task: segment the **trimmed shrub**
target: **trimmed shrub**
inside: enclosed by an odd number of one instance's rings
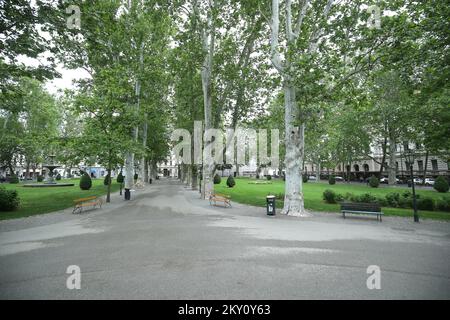
[[[401,196],[403,197],[401,198],[410,198],[412,197],[412,193],[409,191],[404,191]]]
[[[379,184],[380,183],[378,178],[372,175],[369,180],[369,185],[373,188],[378,188]]]
[[[266,179],[270,181],[272,178],[272,176],[268,175],[267,174]]]
[[[17,175],[14,175],[10,176],[9,182],[12,184],[17,184],[19,183],[19,179]]]
[[[124,181],[124,175],[123,177],[122,173],[121,171],[117,177],[117,182],[119,183],[123,183]]]
[[[357,198],[358,201],[355,202],[370,203],[377,202],[377,198],[369,193],[366,193],[359,195]]]
[[[449,184],[447,180],[442,176],[439,176],[435,181],[434,185],[434,189],[439,192],[441,193],[445,193],[449,191]]]
[[[398,193],[388,193],[390,194],[386,194],[385,198],[388,206],[393,207],[398,207],[399,205],[400,198],[400,194]]]
[[[306,175],[302,175],[302,179],[303,183],[307,183],[308,181],[308,176]]]
[[[436,209],[440,211],[443,211],[450,212],[450,197],[443,197],[442,199],[438,199],[436,202]]]
[[[408,198],[402,197],[401,199],[400,197],[398,204],[400,208],[412,208],[412,198]]]
[[[44,180],[44,176],[42,175],[38,175],[37,178],[37,182],[42,182]]]
[[[227,179],[226,183],[228,187],[232,188],[233,187],[235,186],[235,181],[233,176],[231,174]]]
[[[337,199],[336,198],[336,193],[333,191],[329,189],[326,189],[323,193],[323,200],[325,200],[325,202],[332,204],[336,203]]]
[[[18,208],[20,201],[20,200],[18,196],[17,190],[8,190],[4,189],[6,188],[0,187],[0,211],[13,211]]]
[[[389,206],[387,200],[383,197],[376,197],[376,198],[375,202],[379,204],[380,206],[384,207]]]
[[[213,179],[213,183],[216,184],[220,184],[221,182],[221,177],[217,174],[216,174]]]
[[[104,179],[104,185],[107,186],[111,183],[111,179],[109,174],[107,174]]]
[[[354,195],[352,193],[348,192],[346,192],[343,197],[345,200],[350,200]]]
[[[60,181],[61,179],[61,175],[58,173],[55,178],[55,180]]]
[[[86,173],[84,174],[83,174],[80,180],[80,184],[79,185],[82,190],[89,190],[92,186],[92,181],[90,176]]]
[[[335,176],[334,175],[330,175],[329,179],[328,181],[330,185],[334,185],[336,182]]]
[[[433,199],[429,198],[421,198],[417,200],[417,208],[420,210],[424,210],[433,211],[435,206],[434,203]]]

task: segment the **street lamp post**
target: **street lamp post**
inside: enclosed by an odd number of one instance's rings
[[[414,222],[419,222],[419,218],[417,210],[417,206],[415,189],[415,185],[413,176],[413,172],[414,156],[414,151],[408,147],[407,147],[405,151],[404,152],[405,159],[408,163],[410,170],[411,184],[412,188],[413,200],[414,220]]]

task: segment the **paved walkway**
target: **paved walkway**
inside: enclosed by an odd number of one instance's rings
[[[382,224],[372,217],[356,217],[343,220],[337,213],[315,213],[310,218],[296,218],[279,215],[272,217],[265,216],[265,209],[234,204],[232,209],[210,207],[207,201],[200,200],[198,192],[187,189],[176,181],[162,180],[132,194],[133,201],[125,202],[117,195],[102,209],[79,215],[72,215],[70,209],[55,213],[0,222],[0,298],[101,299],[320,299],[408,299],[425,298],[450,299],[450,224],[446,222],[426,221],[416,224],[405,218],[384,217]],[[70,290],[66,288],[67,268],[72,264],[81,268],[81,290]],[[369,276],[366,272],[369,265],[379,266],[381,270],[381,289],[368,290],[366,281]]]

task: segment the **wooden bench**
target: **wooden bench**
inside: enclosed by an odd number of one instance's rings
[[[341,212],[345,220],[345,213],[360,214],[367,214],[376,215],[378,220],[381,222],[383,213],[381,210],[381,206],[377,203],[349,203],[343,202],[345,203],[341,203]]]
[[[101,207],[103,203],[103,199],[100,197],[95,196],[91,196],[91,197],[82,198],[74,200],[75,205],[72,213],[75,213],[78,209],[79,213],[81,213],[84,207],[92,206],[94,208],[97,206]]]
[[[231,197],[226,195],[215,193],[211,193],[209,197],[209,201],[211,206],[213,202],[215,206],[217,203],[218,202],[222,202],[225,207],[231,207]]]

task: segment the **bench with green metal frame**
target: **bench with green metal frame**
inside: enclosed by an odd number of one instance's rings
[[[377,216],[377,220],[381,222],[383,213],[381,210],[381,206],[377,203],[354,203],[344,202],[342,203],[341,204],[341,214],[342,212],[344,219],[346,213],[357,214],[364,214],[375,215]]]

